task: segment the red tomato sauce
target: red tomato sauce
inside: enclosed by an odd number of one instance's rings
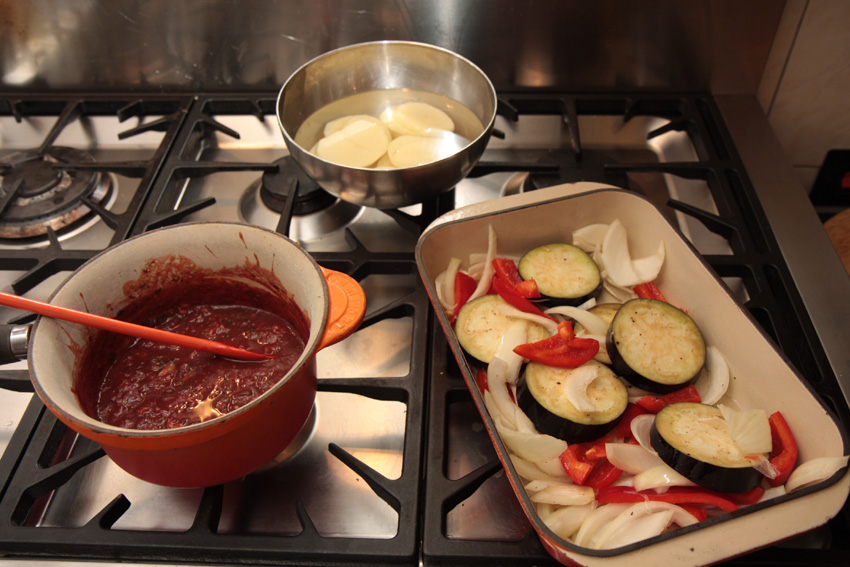
[[[259,362],[235,361],[202,351],[104,332],[94,336],[77,365],[75,392],[83,410],[104,423],[126,428],[150,430],[180,427],[208,420],[236,410],[269,390],[287,374],[304,350],[309,330],[307,319],[293,301],[279,290],[275,293],[229,279],[210,279],[199,273],[171,288],[155,288],[152,293],[140,295],[119,313],[119,318],[171,331],[218,341],[250,351],[274,355],[272,359]]]

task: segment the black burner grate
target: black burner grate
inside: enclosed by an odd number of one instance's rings
[[[0,556],[34,559],[65,559],[215,564],[340,565],[444,565],[554,565],[530,528],[511,540],[460,539],[447,534],[447,516],[502,471],[494,452],[470,473],[454,479],[446,477],[451,407],[471,400],[416,274],[413,252],[373,252],[346,229],[349,251],[314,253],[319,264],[347,273],[361,281],[373,275],[405,274],[418,280],[413,292],[368,315],[364,328],[388,318],[411,317],[414,322],[409,376],[389,380],[377,377],[320,380],[320,392],[347,392],[405,404],[404,468],[399,479],[387,479],[335,444],[328,447],[329,455],[349,467],[398,513],[398,534],[388,539],[320,536],[303,505],[296,506],[302,533],[292,536],[218,533],[224,498],[222,486],[204,490],[190,529],[182,531],[123,530],[112,527],[134,505],[120,492],[92,519],[81,527],[35,527],[30,521],[54,493],[73,481],[74,473],[103,458],[100,448],[69,433],[37,400],[31,403],[0,462]],[[560,114],[567,128],[566,160],[554,153],[546,159],[486,158],[473,170],[472,177],[498,172],[530,172],[538,185],[574,180],[595,180],[641,189],[641,175],[664,174],[702,181],[709,187],[719,212],[708,212],[683,201],[670,201],[664,214],[685,213],[728,242],[734,253],[709,255],[705,258],[722,277],[742,281],[746,307],[847,424],[850,415],[729,136],[711,99],[702,95],[637,94],[633,96],[522,91],[500,94],[499,114],[509,121],[521,121],[524,116]],[[51,146],[66,125],[84,117],[113,114],[123,120],[136,117],[140,124],[122,134],[122,139],[151,130],[165,134],[153,157],[138,162],[100,163],[95,168],[139,179],[139,190],[126,214],[101,213],[115,233],[110,244],[151,229],[176,223],[216,203],[215,197],[185,204],[175,195],[191,179],[223,171],[276,172],[276,164],[200,160],[207,137],[213,132],[237,140],[241,136],[216,117],[247,114],[261,121],[275,114],[275,97],[270,92],[253,95],[184,97],[32,97],[0,98],[0,115],[20,120],[33,116],[57,116],[56,125],[41,143]],[[683,131],[692,140],[698,159],[684,162],[630,162],[602,159],[585,142],[578,126],[581,116],[617,116],[624,124],[643,115],[664,118],[668,123],[650,136]],[[850,554],[850,512],[846,511],[809,539],[797,540],[733,561],[734,565],[845,565]],[[47,246],[34,250],[0,250],[1,268],[26,272],[13,286],[19,294],[32,289],[45,276],[76,268],[98,251],[66,249],[53,235]],[[432,219],[453,207],[450,193],[424,206],[421,215],[387,211],[406,231],[418,235]],[[11,389],[26,389],[26,371],[0,370],[0,386]],[[292,211],[285,207],[277,231],[286,233]],[[53,459],[74,442],[71,459]]]

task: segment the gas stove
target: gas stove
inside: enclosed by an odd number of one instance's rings
[[[148,485],[116,468],[97,445],[71,433],[32,396],[24,360],[0,365],[0,450],[0,565],[38,565],[77,561],[183,564],[378,565],[554,565],[535,536],[516,501],[431,309],[412,254],[419,234],[439,215],[464,205],[571,181],[599,181],[645,194],[681,230],[845,424],[850,424],[848,401],[772,231],[771,224],[712,96],[695,94],[581,94],[530,90],[500,91],[496,131],[481,161],[466,180],[436,200],[396,210],[361,209],[322,192],[289,158],[275,119],[275,93],[119,96],[18,96],[0,98],[0,290],[45,300],[60,281],[94,254],[128,237],[175,223],[218,220],[257,224],[291,236],[324,266],[353,275],[366,291],[368,308],[363,325],[352,337],[318,353],[319,392],[312,416],[295,445],[262,469],[237,482],[202,490],[177,490]],[[850,555],[850,509],[816,532],[731,562],[737,565],[845,565]],[[20,331],[33,319],[22,312],[0,307],[0,321]]]

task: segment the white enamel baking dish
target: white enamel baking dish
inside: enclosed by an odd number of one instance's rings
[[[633,258],[649,255],[656,251],[660,239],[665,241],[667,257],[657,283],[672,304],[684,306],[699,325],[709,344],[715,345],[726,358],[734,377],[727,394],[744,407],[761,408],[770,413],[780,410],[794,432],[799,446],[799,463],[817,457],[846,455],[850,450],[847,433],[749,315],[728,292],[725,285],[682,236],[649,201],[636,194],[594,182],[558,186],[481,203],[453,211],[436,220],[420,237],[416,251],[417,264],[440,322],[519,501],[547,550],[562,564],[588,566],[642,565],[695,566],[720,562],[801,534],[823,525],[840,511],[850,491],[850,476],[845,469],[825,481],[784,496],[625,547],[602,551],[577,546],[552,533],[538,517],[489,415],[475,382],[475,375],[437,298],[434,281],[452,257],[467,259],[470,253],[487,251],[488,224],[496,230],[499,255],[518,255],[536,246],[556,241],[571,241],[572,230],[594,223],[608,223],[619,218],[627,228]]]

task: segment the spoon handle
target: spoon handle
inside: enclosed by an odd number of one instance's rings
[[[6,293],[0,291],[0,304],[56,319],[77,323],[105,330],[156,341],[161,343],[172,344],[204,351],[239,360],[258,361],[274,358],[270,355],[255,353],[227,345],[223,343],[184,335],[75,310]]]

